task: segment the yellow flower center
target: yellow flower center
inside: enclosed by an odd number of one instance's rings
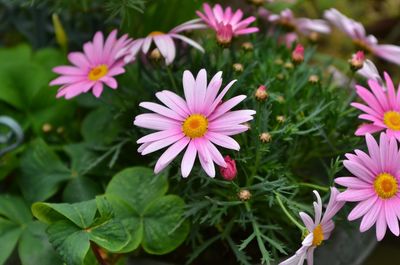
[[[200,114],[192,114],[183,122],[182,129],[183,133],[187,136],[191,138],[196,138],[204,136],[204,135],[207,131],[208,125],[208,121],[205,116],[204,116]]]
[[[323,230],[321,224],[319,224],[313,231],[313,240],[312,245],[316,247],[320,245],[321,245],[322,241],[323,243],[324,237]]]
[[[393,130],[400,130],[400,113],[395,111],[386,111],[384,115],[384,122],[387,127]]]
[[[96,81],[103,77],[108,73],[108,69],[107,65],[103,64],[101,65],[99,65],[91,69],[91,70],[88,75],[88,78],[92,81]]]
[[[154,31],[150,33],[149,36],[165,35],[164,34],[164,33],[160,31]]]
[[[377,177],[374,182],[374,188],[378,196],[383,199],[388,199],[392,197],[397,193],[398,189],[398,185],[397,181],[394,176],[388,173],[382,173],[377,176]]]

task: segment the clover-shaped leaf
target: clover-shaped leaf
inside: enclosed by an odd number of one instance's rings
[[[165,254],[177,248],[185,239],[188,233],[189,227],[188,222],[183,222],[184,202],[180,197],[173,195],[165,195],[168,188],[168,184],[165,175],[155,176],[151,169],[140,167],[132,167],[124,170],[115,175],[107,187],[105,196],[109,199],[115,211],[116,216],[120,217],[128,229],[131,235],[131,241],[124,248],[121,252],[129,252],[135,249],[141,244],[145,251],[152,254]]]
[[[46,225],[34,220],[26,203],[19,197],[8,195],[0,195],[0,265],[4,264],[15,248],[18,246],[18,252],[20,259],[22,265],[35,265],[39,264],[44,265],[58,265],[63,264],[48,241],[45,231]]]
[[[99,197],[93,200],[73,204],[63,203],[56,204],[54,203],[35,203],[32,207],[32,211],[35,217],[45,223],[49,224],[47,231],[49,239],[58,253],[68,265],[82,265],[89,250],[91,242],[110,252],[120,252],[130,240],[130,235],[123,224],[117,219],[113,217],[112,208],[104,197]]]

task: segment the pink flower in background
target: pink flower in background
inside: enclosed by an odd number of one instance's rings
[[[64,97],[68,99],[72,98],[82,93],[86,93],[91,89],[94,96],[99,97],[102,93],[104,84],[113,89],[117,89],[117,82],[114,77],[125,72],[124,68],[125,64],[123,60],[116,54],[121,54],[120,51],[128,45],[132,40],[125,35],[118,39],[116,38],[117,34],[117,30],[113,30],[109,35],[105,41],[102,32],[96,33],[92,42],[85,43],[83,47],[84,52],[69,52],[68,59],[74,66],[58,66],[52,69],[56,73],[61,74],[61,76],[51,81],[49,85],[62,85],[58,91],[57,97]]]
[[[379,73],[375,65],[371,60],[367,59],[364,62],[363,66],[359,71],[358,69],[357,73],[367,79],[371,79],[377,81],[386,91],[386,87],[384,86],[382,78]]]
[[[379,44],[375,36],[371,35],[367,35],[364,26],[360,23],[353,20],[347,17],[334,8],[325,11],[324,17],[352,39],[355,45],[359,48],[365,51],[370,52],[375,55],[390,62],[397,64],[400,64],[400,46],[391,45],[383,44]]]
[[[208,3],[203,3],[204,14],[199,11],[196,11],[197,15],[211,28],[215,30],[217,34],[217,40],[219,44],[226,45],[231,42],[232,38],[241,35],[249,34],[254,33],[260,30],[256,27],[249,27],[249,25],[257,19],[253,15],[243,20],[243,12],[239,9],[233,13],[231,7],[227,7],[224,11],[220,4],[216,4],[212,9]]]
[[[137,54],[141,51],[146,54],[149,52],[152,43],[154,42],[155,45],[165,59],[166,66],[167,65],[171,64],[175,58],[176,54],[176,47],[173,39],[177,39],[182,41],[194,47],[204,53],[204,50],[198,43],[187,37],[183,35],[178,33],[189,30],[206,28],[206,24],[200,23],[200,19],[195,19],[184,23],[174,28],[167,33],[156,31],[151,32],[147,37],[138,39],[132,42],[133,43],[122,52],[126,52],[128,54],[124,57],[125,62],[130,62],[136,59]]]
[[[295,48],[292,52],[292,61],[296,63],[300,63],[304,61],[304,48],[301,44],[297,44]]]
[[[218,94],[222,83],[222,72],[218,72],[207,86],[207,75],[206,70],[202,69],[195,79],[190,71],[185,71],[183,75],[183,84],[185,99],[172,92],[166,90],[156,93],[156,97],[166,106],[150,102],[142,102],[140,106],[154,112],[138,115],[133,122],[136,126],[159,131],[140,138],[137,143],[141,145],[138,150],[143,156],[166,147],[170,146],[160,157],[156,163],[154,171],[158,173],[168,166],[176,156],[186,148],[181,165],[182,176],[187,177],[191,172],[197,153],[202,167],[211,178],[215,176],[214,161],[218,166],[227,167],[227,164],[215,145],[234,150],[239,150],[240,146],[231,136],[249,130],[244,123],[253,119],[254,110],[242,110],[232,111],[230,110],[244,100],[246,96],[240,95],[221,103],[222,99],[236,80],[232,81]]]
[[[330,237],[331,233],[334,229],[334,223],[332,220],[338,211],[343,207],[344,203],[337,201],[337,197],[339,192],[336,188],[332,187],[329,201],[325,211],[325,213],[322,217],[322,201],[320,196],[317,191],[313,191],[318,201],[313,203],[314,207],[315,217],[314,221],[308,214],[300,211],[300,216],[307,230],[307,234],[302,243],[302,247],[297,251],[294,256],[280,263],[279,265],[302,265],[307,258],[307,265],[313,265],[313,260],[314,250],[326,240]]]
[[[400,197],[398,185],[400,174],[400,154],[398,148],[396,139],[392,137],[388,137],[385,133],[381,133],[379,146],[373,137],[369,134],[366,135],[366,139],[369,155],[360,150],[355,150],[355,154],[346,154],[347,159],[342,163],[354,176],[336,178],[335,182],[343,186],[347,187],[346,191],[339,194],[337,199],[341,201],[352,202],[358,202],[357,206],[349,213],[348,220],[353,221],[363,216],[360,227],[361,233],[366,231],[376,224],[376,236],[379,241],[384,237],[388,225],[392,233],[397,236],[399,235],[398,215],[400,216]]]
[[[224,157],[224,159],[226,163],[226,167],[224,167],[220,166],[220,172],[222,176],[225,180],[231,181],[236,177],[237,173],[236,163],[234,159],[233,159],[228,155]]]
[[[369,121],[372,123],[361,125],[355,133],[357,136],[364,135],[367,133],[374,133],[379,131],[386,130],[387,135],[391,137],[393,136],[400,140],[400,94],[398,90],[396,93],[392,80],[388,74],[384,72],[384,76],[386,81],[386,88],[381,86],[377,81],[370,79],[368,82],[371,91],[361,86],[356,85],[356,92],[360,97],[367,104],[363,104],[356,102],[351,103],[352,106],[365,112],[358,117],[361,119]]]
[[[270,22],[274,24],[282,26],[290,32],[285,35],[285,41],[288,47],[293,42],[298,39],[298,34],[306,36],[310,36],[311,34],[318,33],[326,34],[330,33],[330,28],[328,24],[323,20],[318,19],[300,18],[295,18],[292,11],[289,9],[282,10],[280,14],[271,14],[268,10],[262,9],[259,11],[262,17],[263,16]]]
[[[356,53],[352,55],[352,57],[349,61],[350,66],[352,70],[356,71],[362,69],[365,61],[365,55],[363,51],[357,51]]]

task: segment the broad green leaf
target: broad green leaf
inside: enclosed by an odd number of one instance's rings
[[[124,170],[115,175],[107,187],[106,192],[107,195],[111,195],[119,198],[126,202],[129,206],[136,210],[136,212],[140,214],[144,212],[149,203],[165,194],[168,189],[168,183],[165,175],[160,175],[156,176],[151,169],[142,167],[132,167]]]
[[[171,251],[181,244],[188,234],[188,223],[184,222],[181,225],[184,209],[184,201],[177,196],[171,195],[165,196],[168,187],[165,176],[155,176],[151,169],[139,167],[135,167],[126,169],[115,175],[109,184],[106,190],[106,196],[112,204],[114,208],[116,217],[122,219],[131,236],[131,240],[120,252],[128,252],[132,251],[138,247],[140,243],[148,253],[157,254],[164,254]]]
[[[6,220],[0,217],[0,264],[4,264],[5,262],[11,254],[17,243],[20,236],[23,231],[22,227],[8,220]]]
[[[11,152],[0,157],[0,181],[2,180],[9,175],[12,171],[18,167],[19,161],[16,156],[15,153]]]
[[[71,159],[71,167],[70,165],[71,171],[72,171],[74,176],[80,176],[87,169],[88,165],[92,164],[95,159],[96,161],[96,156],[89,150],[87,145],[84,143],[80,143],[78,144],[72,144],[64,147],[64,149],[68,155]]]
[[[85,262],[85,258],[89,249],[91,241],[110,252],[118,252],[125,247],[130,240],[130,235],[124,225],[117,219],[113,218],[113,210],[110,204],[105,197],[100,197],[93,200],[71,204],[62,203],[58,204],[44,203],[35,203],[32,207],[33,214],[41,221],[50,224],[47,231],[50,241],[54,247],[68,265],[81,265]]]
[[[59,186],[62,182],[71,178],[70,170],[62,163],[58,157],[43,140],[37,139],[31,144],[29,149],[26,152],[21,159],[21,165],[22,173],[19,180],[19,184],[23,194],[26,199],[31,202],[44,200],[55,194],[58,190]]]
[[[77,226],[84,229],[89,227],[93,222],[97,209],[95,200],[91,200],[89,201],[81,202],[72,204],[66,203],[44,203],[40,202],[33,204],[32,209],[33,215],[38,219],[43,222],[48,223],[52,223],[66,219],[72,222]]]
[[[26,228],[21,237],[18,246],[18,251],[19,255],[22,265],[62,265],[63,263],[59,256],[58,256],[50,243],[46,233],[47,226],[37,221],[32,221]]]
[[[52,48],[46,48],[36,51],[33,56],[33,60],[46,68],[51,69],[51,68],[59,65],[65,63],[66,59],[66,56],[59,50]]]
[[[63,221],[58,221],[50,225],[47,231],[50,241],[57,251],[61,256],[67,265],[82,265],[86,255],[90,247],[89,235],[86,231],[81,229],[75,225],[71,222],[66,220],[61,220]]]
[[[144,221],[144,235],[142,245],[143,247],[148,253],[161,255],[172,251],[184,241],[189,231],[189,226],[188,222],[183,222],[180,226],[179,224],[182,220],[185,205],[183,200],[179,197],[174,195],[168,195],[155,200],[149,207],[144,214],[143,223]]]
[[[109,107],[103,107],[94,110],[88,114],[82,124],[81,132],[86,142],[94,144],[103,145],[109,144],[115,140],[122,128],[121,126],[111,112]]]
[[[93,180],[83,176],[74,178],[68,182],[63,192],[63,201],[71,203],[75,202],[79,202],[92,199],[97,195],[103,192],[99,184],[94,181]]]
[[[26,203],[19,197],[18,197],[5,194],[4,195],[0,195],[0,216],[2,216],[10,220],[11,221],[16,224],[20,224],[21,225],[28,222],[32,220],[32,216]]]

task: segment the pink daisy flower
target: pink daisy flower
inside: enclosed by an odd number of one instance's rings
[[[323,20],[319,19],[299,18],[294,17],[293,12],[289,9],[285,9],[279,14],[272,14],[267,11],[259,12],[268,19],[268,21],[281,26],[292,33],[285,34],[285,41],[288,46],[290,46],[292,42],[296,41],[298,39],[298,35],[309,36],[312,34],[317,33],[326,34],[330,33],[330,28],[328,24]]]
[[[121,58],[117,56],[121,49],[122,49],[132,41],[126,34],[117,40],[117,30],[113,30],[108,36],[105,42],[102,32],[97,32],[94,37],[93,41],[85,43],[83,47],[84,52],[72,52],[68,54],[68,59],[74,66],[58,66],[52,69],[56,73],[61,74],[61,76],[51,81],[49,85],[62,85],[58,91],[57,97],[64,97],[68,99],[72,98],[82,93],[85,93],[92,89],[93,96],[99,97],[102,93],[104,84],[113,89],[117,89],[117,82],[114,77],[125,72],[124,68],[125,64]]]
[[[384,77],[386,81],[386,87],[381,86],[378,81],[370,79],[368,82],[371,91],[359,85],[356,85],[356,91],[360,98],[364,100],[365,104],[355,102],[351,103],[352,106],[361,110],[366,113],[360,115],[358,118],[372,122],[367,124],[362,125],[356,130],[355,135],[359,136],[368,133],[374,133],[379,131],[386,130],[387,135],[391,137],[393,136],[400,140],[400,92],[396,92],[392,81],[390,77],[387,73],[384,73]]]
[[[400,154],[398,148],[396,139],[392,137],[388,137],[385,133],[381,133],[379,146],[373,137],[369,134],[366,135],[366,139],[369,155],[359,150],[355,150],[355,154],[346,154],[347,159],[342,163],[354,176],[336,178],[335,182],[348,188],[337,196],[338,201],[353,202],[358,202],[357,206],[351,211],[348,217],[350,222],[363,216],[360,227],[360,231],[364,232],[370,229],[376,222],[376,236],[379,241],[384,237],[387,227],[397,236],[399,235],[398,215],[400,217],[400,196],[398,186],[400,175]]]
[[[364,26],[360,23],[353,20],[347,17],[334,8],[328,10],[324,12],[324,17],[328,20],[334,25],[351,38],[356,46],[365,51],[367,51],[379,57],[388,61],[396,64],[400,64],[400,60],[398,59],[400,56],[400,46],[382,44],[378,44],[376,37],[372,35],[367,35]]]
[[[140,138],[137,143],[142,144],[138,150],[143,156],[166,147],[171,146],[159,157],[154,170],[156,174],[166,168],[176,156],[186,148],[181,165],[182,176],[187,177],[191,172],[197,153],[202,167],[211,178],[215,176],[214,161],[218,166],[227,167],[225,160],[215,145],[234,150],[239,150],[239,144],[230,136],[244,132],[249,128],[242,124],[253,119],[254,110],[244,110],[230,111],[247,97],[243,95],[237,96],[222,103],[222,99],[229,89],[237,80],[231,81],[218,95],[222,82],[222,72],[218,72],[207,86],[207,75],[206,70],[202,69],[195,79],[190,71],[185,71],[183,75],[183,86],[185,99],[172,92],[166,90],[156,93],[156,97],[166,106],[150,102],[142,102],[140,106],[154,112],[138,115],[133,122],[136,126],[159,131]]]
[[[257,19],[253,15],[247,18],[242,20],[243,14],[242,10],[238,9],[233,13],[231,7],[227,7],[224,11],[220,4],[216,4],[213,8],[207,3],[203,3],[204,15],[201,11],[196,11],[196,13],[208,26],[216,31],[217,42],[222,45],[227,45],[231,43],[232,38],[240,35],[244,35],[254,33],[260,30],[256,27],[247,27]]]
[[[336,198],[340,192],[335,188],[331,186],[331,192],[329,201],[325,211],[325,213],[322,217],[322,201],[320,196],[317,191],[313,191],[318,201],[313,203],[314,207],[315,216],[314,220],[307,214],[303,212],[299,214],[303,222],[306,227],[306,234],[307,234],[302,243],[302,247],[297,251],[294,256],[280,263],[279,265],[302,265],[307,258],[307,265],[313,265],[313,260],[314,250],[330,237],[331,234],[334,229],[334,223],[332,220],[336,214],[343,206],[345,202],[338,202]]]
[[[177,33],[189,30],[207,28],[203,23],[199,23],[201,19],[195,19],[184,23],[174,28],[167,33],[159,31],[155,31],[151,32],[148,36],[144,38],[136,39],[126,50],[122,51],[122,53],[126,52],[128,54],[124,57],[125,62],[129,62],[135,59],[138,53],[141,51],[145,54],[147,54],[153,42],[161,54],[165,59],[166,66],[167,65],[171,64],[175,58],[176,54],[176,48],[173,39],[177,39],[183,41],[204,53],[204,49],[198,43],[185,36]]]

